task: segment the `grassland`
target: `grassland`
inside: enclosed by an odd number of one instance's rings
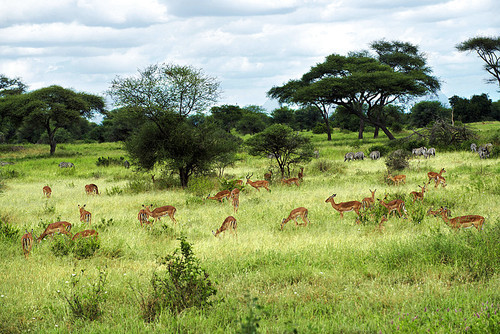
[[[280,185],[275,179],[269,192],[246,187],[240,195],[240,210],[235,215],[230,204],[202,200],[217,189],[217,178],[194,178],[189,189],[152,187],[150,176],[120,166],[98,167],[95,163],[100,156],[118,158],[126,155],[119,144],[60,144],[55,157],[49,157],[46,146],[26,145],[25,149],[13,152],[2,150],[0,160],[16,163],[1,167],[0,220],[19,231],[34,229],[38,236],[49,222],[64,220],[72,223],[74,233],[88,227],[79,222],[78,205],[86,204],[98,229],[101,247],[93,257],[80,260],[71,255],[56,256],[51,246],[58,239],[45,241],[34,247],[29,258],[24,258],[19,235],[15,240],[0,236],[0,332],[80,332],[84,333],[125,332],[235,333],[247,325],[266,333],[357,333],[430,332],[434,333],[465,332],[485,333],[499,331],[500,279],[498,274],[500,247],[500,165],[497,159],[480,160],[478,156],[469,152],[439,152],[435,158],[411,160],[406,185],[395,187],[385,183],[386,167],[383,160],[343,162],[344,152],[364,150],[375,144],[386,144],[385,139],[358,141],[353,134],[335,133],[333,142],[326,142],[324,135],[310,135],[321,156],[305,165],[304,180],[300,187]],[[164,311],[154,323],[142,320],[137,291],[148,291],[152,273],[158,269],[157,258],[173,252],[179,245],[180,235],[186,236],[202,266],[210,275],[218,290],[209,308],[187,310],[177,315]],[[397,197],[406,199],[409,219],[390,217],[382,232],[376,230],[377,221],[370,218],[358,225],[353,211],[346,213],[343,220],[325,199],[335,192],[337,201],[359,200],[370,195],[369,189],[377,189],[376,198]],[[74,318],[61,294],[83,268],[84,280],[95,281],[100,270],[108,273],[103,316],[94,322]],[[439,218],[424,215],[428,207],[449,206],[453,216],[477,214],[487,217],[483,232],[471,229],[454,232]],[[164,218],[151,228],[141,228],[136,216],[142,204],[172,205],[177,208],[178,226]],[[241,151],[237,165],[226,170],[226,177],[243,179],[247,172],[262,176],[269,167],[269,159],[252,157]],[[446,167],[447,188],[429,188],[422,203],[412,203],[408,194],[426,181],[428,171],[438,171]],[[289,222],[281,232],[280,221],[299,205],[308,208],[311,224],[304,228]],[[226,236],[214,238],[212,233],[229,214],[238,220],[238,237]],[[86,196],[84,184],[97,183],[101,196]],[[482,131],[498,131],[499,122],[475,127]],[[43,185],[49,185],[54,193],[50,199],[42,197]],[[72,161],[76,167],[72,169],[57,168],[60,161]]]

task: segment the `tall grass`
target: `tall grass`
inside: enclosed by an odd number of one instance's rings
[[[5,167],[18,174],[3,181],[4,187],[0,197],[0,215],[7,237],[0,237],[0,332],[110,332],[149,332],[234,333],[250,329],[269,333],[380,332],[497,332],[500,300],[499,268],[500,184],[498,159],[483,160],[469,152],[439,152],[434,159],[410,159],[406,185],[395,187],[385,183],[386,168],[383,160],[343,162],[345,152],[386,144],[386,139],[358,141],[355,134],[336,134],[330,143],[322,135],[310,135],[321,156],[305,165],[304,180],[299,188],[273,182],[270,192],[244,187],[241,193],[239,213],[234,213],[231,204],[204,200],[210,191],[218,190],[217,178],[195,178],[191,189],[153,186],[150,176],[120,166],[98,167],[95,163],[100,156],[119,158],[126,155],[118,144],[97,144],[59,145],[57,157],[47,156],[35,145],[13,152],[2,151],[5,159],[16,163]],[[161,259],[174,252],[182,235],[192,246],[192,251],[217,289],[210,306],[188,308],[179,314],[164,309],[151,323],[145,322],[134,289],[147,289]],[[34,230],[38,236],[47,223],[65,219],[73,224],[73,233],[90,228],[98,229],[100,246],[91,257],[78,257],[70,250],[67,255],[55,254],[53,249],[64,236],[49,238],[34,246],[28,259],[24,258],[19,234],[13,235],[10,231]],[[75,315],[57,292],[70,289],[72,272],[94,273],[96,268],[106,268],[106,298],[99,298],[96,322]],[[360,200],[371,195],[368,189],[377,189],[376,198],[405,198],[409,219],[391,217],[381,232],[376,228],[382,212],[378,205],[357,225],[355,212],[346,212],[343,220],[325,199],[334,192],[338,201]],[[427,209],[446,205],[454,215],[479,214],[486,217],[484,230],[451,231],[440,218],[425,215]],[[227,175],[244,180],[246,173],[254,173],[254,179],[263,178],[270,160],[252,157],[241,151],[239,163],[225,171]],[[143,204],[174,205],[177,209],[175,226],[167,217],[142,229],[136,216]],[[427,171],[438,171],[446,167],[447,188],[430,186],[422,203],[412,203],[409,195],[427,180]],[[308,208],[310,224],[306,227],[290,223],[280,232],[280,221],[299,205]],[[231,214],[238,221],[238,236],[226,235],[216,238],[211,234]],[[79,222],[78,204],[86,206],[93,216],[92,226]],[[97,183],[102,194],[98,196],[85,195],[84,184]],[[61,160],[75,163],[74,171],[61,170],[56,166]],[[50,199],[42,197],[43,185],[50,185],[53,192]],[[88,275],[90,286],[97,286],[99,275]]]

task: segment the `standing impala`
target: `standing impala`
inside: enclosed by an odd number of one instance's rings
[[[231,197],[234,210],[235,213],[237,213],[239,206],[239,198],[240,190],[237,188],[236,188],[231,191]]]
[[[150,224],[150,221],[148,219],[149,216],[146,210],[145,209],[141,209],[138,214],[137,220],[138,219],[140,222],[142,228],[143,224]]]
[[[308,219],[308,211],[307,209],[303,207],[298,207],[300,208],[293,209],[290,213],[288,217],[283,219],[281,223],[281,230],[283,230],[285,224],[289,221],[293,219],[295,221],[295,225],[298,226],[298,220],[297,222],[298,217],[301,217],[304,223],[299,225],[307,226],[307,224],[311,222]]]
[[[281,183],[289,185],[294,184],[298,187],[300,186],[299,181],[299,179],[297,178],[291,178],[287,179],[283,178],[282,179]]]
[[[52,192],[50,187],[48,186],[44,186],[42,190],[43,190],[43,195],[47,197],[48,198],[50,198]]]
[[[340,218],[343,218],[343,214],[344,212],[355,211],[358,216],[360,215],[359,210],[361,209],[362,203],[358,201],[352,201],[337,203],[335,203],[334,198],[337,194],[333,194],[324,201],[327,203],[331,203],[332,207],[338,211],[340,212]]]
[[[82,237],[95,236],[97,239],[98,235],[98,232],[92,229],[88,229],[90,230],[84,230],[77,233],[73,236],[72,240],[76,240],[78,238]]]
[[[27,259],[33,245],[33,228],[29,233],[26,229],[26,235],[25,233],[22,237],[22,246],[24,255]]]
[[[484,217],[477,215],[472,215],[460,216],[450,219],[448,217],[449,211],[446,207],[442,207],[439,211],[443,220],[453,229],[457,230],[460,228],[469,228],[473,226],[478,230],[482,230],[482,227],[484,223],[485,219]]]
[[[446,181],[444,177],[439,175],[434,179],[435,181],[435,188],[436,188],[441,184],[443,188],[447,186]]]
[[[255,181],[251,181],[250,178],[253,174],[251,175],[247,175],[246,177],[247,181],[246,183],[250,185],[259,191],[261,190],[259,188],[263,187],[264,188],[268,191],[270,191],[269,186],[269,182],[264,180]]]
[[[387,179],[392,180],[395,185],[399,185],[399,183],[403,182],[405,185],[406,181],[406,175],[400,175],[392,176],[389,173]]]
[[[427,174],[429,179],[429,183],[432,180],[437,180],[435,179],[439,176],[442,176],[442,173],[446,172],[445,168],[442,168],[440,172],[438,173],[430,171]]]
[[[418,191],[414,191],[410,193],[413,197],[413,201],[411,202],[415,202],[415,200],[421,200],[423,202],[424,193],[426,190],[427,183],[426,185],[425,183],[423,187],[419,185],[419,186],[421,189],[421,191],[417,192]]]
[[[303,170],[304,172],[304,168],[302,167],[301,166],[300,171],[298,174],[298,179],[301,180],[302,180],[302,179],[304,175]]]
[[[99,193],[97,185],[93,184],[87,184],[89,185],[85,185],[85,191],[87,195],[94,194],[99,195]]]
[[[37,241],[40,242],[48,235],[49,235],[53,236],[55,232],[64,234],[70,237],[72,237],[72,235],[70,231],[72,226],[70,222],[64,221],[60,221],[58,222],[52,223],[48,225],[44,232],[37,238]]]
[[[374,197],[376,190],[376,189],[373,191],[372,192],[370,188],[369,190],[371,193],[371,197],[367,197],[365,198],[361,201],[363,209],[366,209],[374,205],[375,201]]]
[[[221,233],[227,230],[231,231],[231,233],[237,237],[237,223],[236,219],[232,216],[228,216],[224,221],[219,229],[218,228],[215,232],[212,230],[213,235],[216,237]]]
[[[404,201],[399,199],[393,200],[386,203],[382,200],[378,199],[378,200],[380,204],[388,209],[388,213],[387,216],[389,217],[392,212],[398,211],[398,212],[401,218],[401,210],[402,208],[406,216],[407,212],[405,206]]]
[[[80,222],[86,223],[90,223],[88,224],[91,225],[91,216],[92,216],[90,212],[86,210],[85,209],[86,204],[82,206],[78,205],[80,213]]]
[[[163,217],[168,215],[172,221],[176,224],[177,222],[175,219],[174,214],[175,216],[176,208],[174,207],[169,205],[156,208],[152,211],[150,211],[150,207],[153,205],[147,206],[143,205],[144,209],[149,216],[153,217],[155,222]]]
[[[213,196],[207,196],[207,199],[211,199],[219,201],[221,203],[222,203],[224,199],[229,199],[231,192],[228,190],[224,190],[219,192],[215,195]]]

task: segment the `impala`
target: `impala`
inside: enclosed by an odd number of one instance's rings
[[[419,185],[419,186],[421,189],[421,191],[414,191],[410,193],[413,197],[413,201],[411,202],[415,202],[416,199],[423,201],[424,193],[426,190],[427,183],[426,185],[425,183],[423,187]]]
[[[379,221],[378,228],[380,232],[382,230],[386,228],[383,225],[384,222],[388,221],[388,220],[386,216],[387,215],[383,215],[380,222]]]
[[[237,238],[237,223],[236,219],[232,216],[228,216],[224,221],[219,229],[218,228],[215,232],[212,230],[213,235],[216,237],[221,233],[227,230],[230,230],[232,234],[236,236]]]
[[[445,207],[441,207],[440,212],[442,219],[452,228],[456,230],[460,228],[469,228],[473,226],[478,230],[482,230],[482,227],[484,223],[485,219],[484,217],[477,215],[472,215],[460,216],[450,219],[448,218],[449,210]]]
[[[239,196],[240,190],[237,188],[233,189],[231,192],[230,198],[231,197],[234,210],[235,213],[237,213],[239,206]]]
[[[22,246],[24,254],[25,257],[28,258],[28,256],[32,248],[33,244],[33,228],[29,233],[26,229],[26,235],[25,233],[22,237]]]
[[[221,203],[222,203],[224,199],[229,199],[231,192],[228,190],[224,190],[219,192],[215,195],[213,196],[207,196],[207,199],[211,199],[219,201]]]
[[[94,194],[99,195],[99,193],[97,185],[93,184],[87,184],[89,185],[85,185],[85,191],[87,195]]]
[[[76,240],[78,238],[82,237],[95,236],[97,239],[98,235],[98,232],[92,229],[90,230],[84,230],[77,233],[73,236],[72,240]]]
[[[47,197],[48,198],[50,197],[52,192],[50,187],[48,186],[44,186],[43,189],[43,195]]]
[[[298,179],[301,180],[302,180],[304,173],[303,174],[304,168],[302,167],[301,166],[300,171],[298,174]]]
[[[438,173],[430,171],[427,173],[429,180],[429,182],[434,179],[435,180],[438,176],[442,176],[442,173],[446,172],[445,168],[442,168],[440,172]]]
[[[148,220],[149,216],[146,210],[145,209],[141,209],[138,214],[137,220],[138,219],[140,222],[142,228],[143,224],[150,224],[150,221]]]
[[[429,208],[428,212],[427,210],[427,215],[431,215],[435,217],[439,215],[440,214],[440,210],[432,210],[432,208]]]
[[[399,185],[400,182],[406,183],[406,175],[400,175],[392,176],[389,173],[387,179],[392,180],[395,185]]]
[[[251,181],[250,178],[254,174],[250,175],[247,175],[246,177],[247,181],[246,183],[251,185],[253,187],[259,191],[261,190],[259,188],[263,187],[264,188],[268,191],[270,191],[269,186],[269,182],[264,180],[255,181]]]
[[[291,184],[295,184],[298,188],[299,185],[300,187],[299,180],[298,178],[290,178],[288,179],[282,178],[281,182],[284,184],[291,185]]]
[[[407,216],[407,212],[405,206],[404,201],[399,199],[393,200],[386,203],[382,200],[378,199],[378,200],[380,204],[388,209],[388,213],[387,216],[390,216],[391,213],[397,211],[399,211],[398,212],[401,218],[401,210],[402,208],[404,212]]]
[[[264,179],[268,181],[270,181],[272,177],[273,172],[271,171],[273,170],[269,169],[269,172],[264,174]]]
[[[374,205],[375,201],[374,197],[376,190],[376,189],[373,191],[372,192],[370,188],[369,190],[371,193],[371,197],[367,197],[365,198],[361,201],[363,209],[366,209]]]
[[[303,207],[298,207],[300,208],[293,209],[290,213],[288,217],[283,219],[281,223],[281,230],[283,230],[284,225],[289,221],[293,219],[295,221],[295,225],[298,226],[298,220],[297,222],[298,217],[301,217],[304,223],[299,225],[307,226],[308,223],[310,223],[308,219],[308,211],[307,209]]]
[[[340,212],[340,218],[343,218],[343,214],[344,212],[355,211],[358,216],[360,215],[359,211],[362,205],[361,202],[357,201],[352,201],[337,203],[335,203],[334,198],[337,194],[333,194],[325,200],[326,203],[330,202],[333,208]]]
[[[156,208],[152,211],[150,211],[150,207],[153,205],[147,206],[143,205],[144,209],[149,216],[153,217],[155,222],[163,217],[168,215],[172,221],[176,224],[177,222],[175,219],[174,214],[175,216],[176,208],[174,207],[169,205]]]
[[[85,209],[86,204],[82,206],[78,205],[80,213],[80,222],[87,223],[91,224],[91,216],[92,216],[90,212],[86,210]]]
[[[40,242],[48,235],[49,235],[53,236],[55,232],[64,234],[70,237],[72,236],[71,232],[70,231],[72,226],[70,222],[64,221],[60,221],[58,222],[52,223],[48,225],[44,232],[37,238],[37,241]]]
[[[443,188],[447,186],[446,181],[444,177],[438,175],[435,179],[435,188],[436,188],[441,184]]]

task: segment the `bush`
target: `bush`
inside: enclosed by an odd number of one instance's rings
[[[54,235],[51,245],[51,250],[54,255],[60,257],[68,255],[72,250],[72,240],[68,237],[66,235],[58,234],[59,235]]]
[[[409,160],[411,156],[410,152],[403,150],[399,149],[389,154],[386,158],[386,159],[385,163],[389,172],[394,171],[402,170],[409,167]]]
[[[6,223],[1,220],[0,221],[0,239],[7,241],[14,242],[18,239],[20,235],[20,231],[16,228],[7,223]]]
[[[74,241],[73,249],[73,253],[76,259],[80,259],[91,258],[100,247],[100,239],[93,237],[87,237],[85,238],[79,238]]]
[[[111,165],[119,166],[123,166],[124,164],[124,157],[117,158],[107,157],[98,157],[98,159],[96,162],[96,166],[100,166],[107,167]]]
[[[208,177],[194,177],[189,181],[188,190],[189,192],[198,196],[206,196],[216,188],[216,180]]]

